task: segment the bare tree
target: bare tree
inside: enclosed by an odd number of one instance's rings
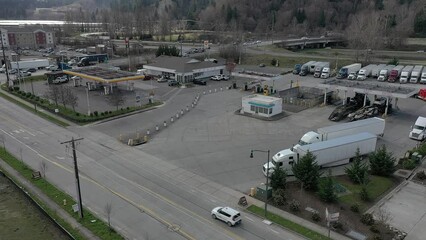
[[[104,211],[105,209],[106,216],[107,214],[108,226],[111,234],[111,220],[112,206],[110,202],[108,202],[105,206]]]
[[[45,97],[54,101],[56,106],[58,106],[58,104],[60,97],[60,87],[56,85],[49,85],[49,87],[46,93],[45,92]]]
[[[107,98],[107,100],[110,105],[115,106],[117,111],[119,110],[117,109],[125,103],[125,99],[122,93],[117,89],[117,90],[110,94]]]
[[[66,101],[72,108],[75,113],[75,107],[78,106],[78,98],[74,93],[71,88],[72,87],[65,87],[64,89],[66,97]]]
[[[386,209],[382,207],[380,207],[374,214],[379,222],[385,225],[389,223],[393,218],[389,211]]]
[[[46,161],[44,160],[43,159],[40,163],[40,171],[43,176],[44,179],[46,175],[46,171],[48,167]]]

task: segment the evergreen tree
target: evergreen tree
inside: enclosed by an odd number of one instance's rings
[[[334,182],[331,175],[331,170],[330,170],[327,176],[323,178],[321,178],[319,184],[318,189],[319,187],[318,194],[321,199],[322,200],[329,203],[334,202],[337,200],[337,195],[334,190]]]
[[[315,160],[316,158],[309,150],[304,156],[300,158],[300,160],[294,163],[292,167],[292,170],[295,177],[303,184],[303,188],[307,190],[316,190],[318,186],[318,182],[321,175],[320,171],[320,167],[317,164]]]
[[[274,171],[271,175],[270,178],[270,183],[273,191],[275,191],[279,189],[283,189],[283,191],[286,187],[286,179],[287,175],[285,170],[282,168],[278,166],[275,166]]]
[[[395,158],[394,158],[392,153],[388,152],[385,145],[381,145],[383,146],[378,149],[374,153],[370,154],[369,159],[371,171],[372,174],[382,176],[388,176],[392,174],[394,172],[395,168],[394,164],[395,162]]]
[[[423,10],[417,13],[414,20],[414,32],[417,33],[421,34],[426,35],[426,12],[423,8]]]
[[[322,10],[319,18],[318,25],[320,27],[325,27],[326,25],[326,19],[324,10]]]
[[[375,9],[378,10],[382,10],[384,9],[384,5],[383,0],[375,0]]]
[[[365,181],[367,181],[368,180],[363,178],[368,178],[368,172],[369,168],[368,168],[367,164],[363,163],[360,154],[359,148],[358,147],[353,161],[353,162],[351,166],[347,168],[345,168],[345,172],[351,180],[353,182],[357,184],[359,184]]]

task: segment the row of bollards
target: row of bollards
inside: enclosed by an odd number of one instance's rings
[[[151,133],[150,129],[147,129],[142,139],[140,133],[136,133],[136,139],[128,139],[128,145],[131,146],[142,144],[147,142],[148,141],[151,134],[157,133],[161,130],[160,125],[162,124],[156,124],[154,128],[156,132],[152,133]],[[198,93],[195,97],[193,101],[191,103],[190,108],[188,104],[186,108],[182,108],[179,112],[179,109],[176,114],[170,117],[170,121],[169,125],[176,121],[186,113],[184,112],[188,112],[197,105],[201,95],[201,93]],[[168,122],[169,121],[165,120],[162,125],[164,129],[168,127]],[[211,89],[207,91],[210,95],[212,92],[217,93],[218,89],[215,88],[214,90]],[[202,95],[206,95],[206,91],[202,91]],[[123,139],[122,135],[120,135],[120,141],[124,140]],[[220,86],[219,91],[224,91],[222,87],[221,88]],[[227,87],[227,89],[232,89],[228,87]]]

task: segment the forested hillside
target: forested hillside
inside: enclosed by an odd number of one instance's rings
[[[62,20],[91,22],[93,21],[109,23],[112,32],[118,29],[133,29],[138,28],[137,32],[156,31],[169,32],[176,29],[200,29],[216,31],[223,31],[263,33],[280,33],[288,35],[320,35],[330,31],[349,34],[347,35],[362,34],[363,29],[380,32],[384,36],[395,34],[399,36],[417,35],[422,36],[426,35],[426,0],[261,0],[119,0],[7,0],[0,0],[0,18],[7,19],[24,19],[33,17],[32,12],[37,8],[59,7],[58,11],[62,13]],[[176,20],[188,20],[184,23]],[[69,11],[66,5],[71,6]]]

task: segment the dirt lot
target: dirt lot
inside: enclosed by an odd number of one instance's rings
[[[0,239],[16,240],[45,239],[43,240],[71,239],[59,229],[36,207],[34,205],[18,188],[0,173]]]

